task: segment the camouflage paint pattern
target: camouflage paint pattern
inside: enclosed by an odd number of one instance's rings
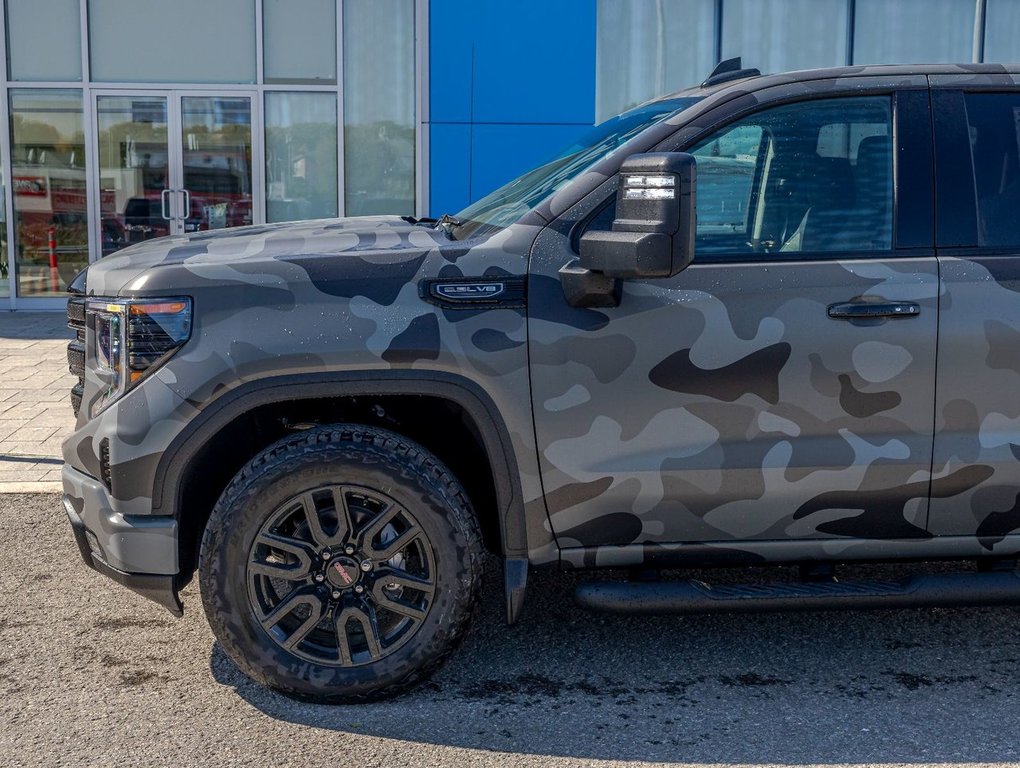
[[[619,309],[576,311],[565,304],[555,271],[572,257],[568,227],[613,191],[613,175],[624,157],[639,151],[679,149],[718,125],[768,102],[883,87],[926,87],[926,73],[1007,72],[1003,67],[945,65],[929,67],[859,67],[769,76],[684,92],[704,100],[642,133],[507,229],[486,238],[452,242],[440,231],[388,217],[306,222],[196,234],[139,244],[89,269],[89,296],[192,296],[196,315],[191,341],[157,372],[93,420],[87,414],[99,384],[89,376],[77,430],[64,444],[65,460],[73,469],[98,478],[99,442],[108,439],[111,463],[123,478],[108,506],[117,515],[150,515],[153,475],[162,452],[197,414],[226,392],[259,378],[326,371],[427,370],[462,375],[489,393],[510,430],[526,507],[531,562],[555,562],[558,544],[571,564],[634,564],[650,557],[649,550],[689,541],[777,560],[790,557],[776,537],[818,543],[835,557],[851,546],[896,557],[935,547],[927,530],[927,482],[942,483],[950,499],[969,493],[968,456],[962,449],[930,471],[933,420],[934,327],[939,290],[934,259],[836,261],[768,266],[754,275],[697,264],[671,281],[628,283]],[[528,274],[531,255],[528,310],[445,311],[418,298],[421,279]],[[825,303],[864,294],[920,302],[922,316],[863,329],[824,318]],[[985,456],[1001,459],[1003,479],[1016,472],[1002,446],[988,446]],[[951,552],[967,552],[975,532],[958,525],[962,543]],[[1005,405],[984,411],[1015,420],[1017,413]],[[84,493],[70,473],[64,473],[67,493]],[[862,493],[881,502],[881,511],[860,501]]]
[[[394,216],[251,227],[148,241],[90,267],[87,286],[89,296],[191,296],[195,305],[192,339],[161,368],[93,419],[88,418],[90,404],[102,388],[88,368],[76,432],[63,444],[66,463],[92,477],[99,477],[100,443],[107,439],[115,478],[110,506],[123,515],[151,515],[154,473],[163,451],[194,417],[214,400],[242,384],[264,378],[314,373],[405,369],[451,373],[470,380],[489,394],[507,424],[520,472],[520,487],[527,514],[529,547],[534,561],[555,561],[557,555],[548,529],[539,478],[531,415],[524,308],[446,311],[419,298],[419,282],[426,277],[522,276],[538,226],[524,222],[490,236],[483,244],[452,241],[440,230],[409,224]]]
[[[101,482],[65,465],[62,471],[64,491],[71,499],[76,515],[101,543],[106,564],[122,572],[172,575],[178,572],[177,523],[174,518],[146,515],[125,520],[124,515],[112,509],[109,496]]]
[[[926,538],[931,449],[938,283],[934,257],[922,259],[695,264],[671,280],[625,281],[619,308],[565,310],[553,322],[532,315],[529,332],[537,433],[550,518],[560,547],[823,538]],[[826,317],[826,306],[858,296],[919,303],[921,315],[863,326]],[[533,266],[531,301],[552,296],[557,252],[552,227],[540,237]]]
[[[929,529],[935,536],[976,535],[986,549],[993,552],[1009,534],[1020,531],[1020,257],[990,257],[986,259],[941,258],[944,293],[941,304],[933,482],[965,472],[972,474],[977,482],[951,496],[932,495]]]

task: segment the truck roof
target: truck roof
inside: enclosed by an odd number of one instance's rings
[[[800,82],[874,76],[986,74],[1020,74],[1020,64],[924,64],[864,65],[799,70],[770,74],[756,74],[688,88],[652,100],[656,101],[687,97],[703,97],[729,89],[748,90],[747,86],[752,86],[749,90],[757,90],[777,85]]]

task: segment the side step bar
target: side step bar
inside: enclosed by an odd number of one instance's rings
[[[612,613],[645,615],[687,613],[728,613],[857,609],[886,609],[943,606],[987,606],[1020,605],[1020,573],[1013,571],[991,571],[987,572],[915,575],[901,580],[879,581],[833,581],[762,584],[733,584],[713,585],[693,580],[665,582],[584,582],[575,589],[575,601],[583,607]]]

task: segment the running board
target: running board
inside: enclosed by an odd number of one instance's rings
[[[995,606],[1020,604],[1020,575],[1015,571],[991,571],[987,572],[916,575],[902,580],[878,581],[829,581],[762,584],[729,584],[713,585],[693,580],[666,582],[620,582],[598,581],[581,583],[575,590],[575,600],[581,606],[610,613],[647,615],[685,613],[728,613],[857,609],[886,609],[943,606]]]

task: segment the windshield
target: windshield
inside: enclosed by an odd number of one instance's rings
[[[596,126],[552,160],[508,183],[464,209],[454,217],[461,223],[452,233],[458,239],[469,237],[483,227],[495,229],[509,226],[552,194],[586,171],[642,131],[665,117],[688,107],[697,102],[699,98],[687,97],[651,102],[614,117]]]

